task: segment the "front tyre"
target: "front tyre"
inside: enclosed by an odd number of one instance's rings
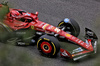
[[[60,27],[58,28],[63,29],[64,27],[64,31],[72,35],[77,37],[78,36],[80,32],[80,28],[77,22],[73,19],[69,18],[65,18],[64,20],[59,23],[57,27]]]
[[[59,41],[58,41],[55,37],[47,35],[44,35],[40,37],[37,43],[37,47],[41,54],[48,57],[55,57],[56,56],[60,49]]]

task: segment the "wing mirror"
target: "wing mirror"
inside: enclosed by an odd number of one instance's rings
[[[35,12],[36,16],[38,16],[38,12]]]

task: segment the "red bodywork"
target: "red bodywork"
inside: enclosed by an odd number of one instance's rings
[[[10,12],[13,10],[23,11],[19,9],[10,9],[10,11],[7,15],[7,16],[4,21],[5,24],[9,26],[12,30],[18,30],[24,28],[30,28],[38,31],[47,32],[47,33],[50,32],[48,33],[53,32],[60,35],[60,36],[64,36],[66,39],[71,41],[77,44],[86,49],[86,50],[83,51],[76,54],[70,54],[68,51],[61,48],[60,50],[61,52],[61,56],[65,56],[62,54],[63,52],[67,53],[67,55],[71,58],[78,55],[79,54],[87,53],[90,52],[94,51],[93,46],[91,44],[91,40],[88,40],[89,44],[86,43],[74,36],[67,33],[60,29],[56,27],[41,21],[39,21],[37,16],[39,15],[27,12],[23,12],[21,16],[16,17],[15,19],[11,17]],[[27,21],[23,22],[19,20],[20,18],[29,19],[33,19],[32,22],[28,23]]]

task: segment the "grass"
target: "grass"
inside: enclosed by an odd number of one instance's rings
[[[1,23],[7,13],[9,12],[9,7],[7,6],[2,5],[4,6],[0,7],[0,19]]]
[[[19,49],[21,48],[17,49],[18,47],[17,48],[11,45],[6,45],[2,44],[4,45],[0,46],[0,66],[30,66],[34,64],[32,64],[33,60],[27,51],[21,50]]]

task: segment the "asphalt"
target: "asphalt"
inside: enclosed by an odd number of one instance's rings
[[[99,23],[100,19],[100,1],[98,0],[8,0],[9,2],[9,6],[13,7],[11,8],[23,9],[21,10],[26,10],[26,11],[35,13],[37,11],[39,12],[39,16],[38,14],[39,20],[40,20],[53,25],[56,26],[57,26],[58,23],[63,19],[67,17],[75,19],[80,26],[81,31],[79,37],[83,37],[85,32],[85,27],[89,28],[95,32],[98,37],[98,38],[100,41],[100,21]],[[32,61],[36,63],[34,63],[30,66],[97,66],[95,65],[100,66],[97,64],[100,64],[100,63],[97,62],[100,60],[99,54],[100,56],[100,51],[99,51],[98,52],[96,56],[97,57],[89,57],[83,60],[76,62],[74,62],[67,60],[64,59],[59,56],[55,58],[48,58],[40,55],[36,47],[37,46],[28,46],[30,47],[25,47],[21,49],[21,46],[20,49],[22,50],[26,50],[23,52],[27,51],[28,54],[31,55],[31,58],[36,59]],[[100,42],[99,40],[98,43],[98,47],[100,47]],[[17,48],[19,47],[14,47]]]

